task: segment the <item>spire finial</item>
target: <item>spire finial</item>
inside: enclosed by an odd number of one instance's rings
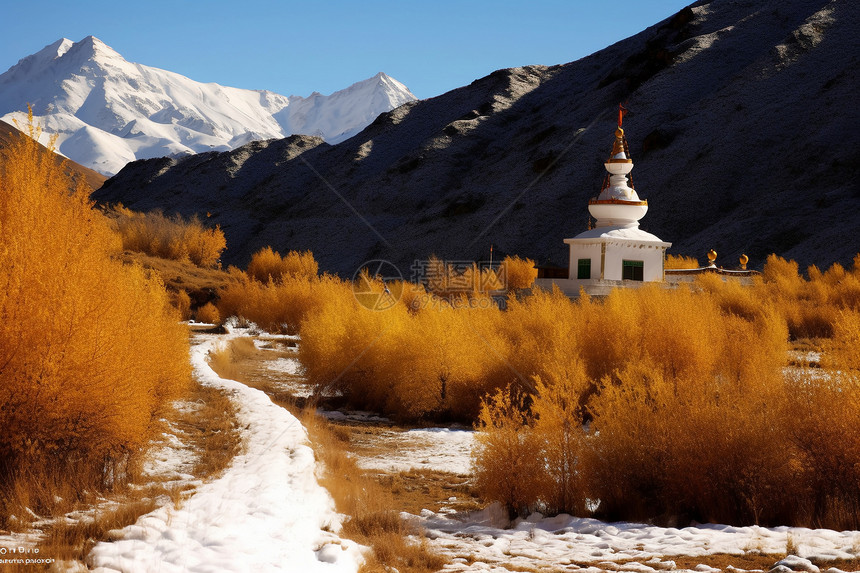
[[[622,127],[623,117],[627,112],[629,110],[623,106],[624,105],[619,103],[618,118],[618,127],[620,128]]]

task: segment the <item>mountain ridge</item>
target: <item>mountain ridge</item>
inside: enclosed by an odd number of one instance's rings
[[[623,101],[630,111],[624,122],[635,165],[632,175],[640,195],[651,205],[641,228],[673,243],[672,253],[702,257],[711,247],[721,254],[716,264],[732,266],[743,251],[759,269],[771,252],[809,264],[849,263],[860,248],[860,188],[860,155],[857,106],[846,105],[857,91],[859,8],[844,0],[762,0],[703,0],[631,37],[569,64],[502,69],[436,98],[410,102],[380,116],[355,137],[333,146],[311,136],[256,142],[227,153],[132,163],[93,196],[100,201],[119,201],[138,209],[160,208],[185,213],[210,212],[226,232],[230,248],[224,262],[244,265],[252,252],[268,244],[279,250],[312,249],[324,269],[350,275],[367,259],[389,259],[408,276],[415,261],[433,254],[452,260],[487,260],[491,243],[497,256],[514,253],[548,263],[566,265],[565,239],[588,227],[587,200],[598,193],[614,132],[617,104]]]
[[[357,133],[380,113],[416,98],[404,85],[383,73],[326,96],[316,93],[307,98],[296,96],[287,97],[267,90],[246,90],[213,83],[201,83],[170,71],[126,61],[120,54],[93,35],[77,42],[63,38],[24,58],[0,76],[0,116],[11,124],[13,119],[23,120],[28,102],[32,104],[37,121],[43,125],[47,134],[58,134],[58,151],[83,164],[106,174],[114,174],[130,160],[171,155],[177,156],[212,150],[228,150],[257,139],[279,138],[297,132],[321,135],[331,142],[341,141]]]

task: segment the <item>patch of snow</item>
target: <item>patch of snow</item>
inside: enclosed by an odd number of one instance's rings
[[[177,436],[177,432],[173,424],[168,421],[169,432],[163,432],[162,437],[163,443],[149,452],[143,467],[143,476],[166,478],[170,480],[193,480],[194,476],[189,473],[197,457],[195,452],[190,448]],[[193,407],[192,403],[185,402],[180,408],[187,410]]]
[[[419,469],[448,472],[460,475],[467,475],[471,473],[471,455],[474,444],[474,431],[465,429],[429,428],[403,431],[386,431],[372,437],[382,453],[369,457],[362,457],[358,464],[362,469],[374,469],[395,472]]]
[[[218,339],[208,335],[196,336],[191,351],[195,374],[201,383],[226,390],[235,402],[240,425],[246,429],[244,448],[219,479],[199,486],[196,492],[178,507],[168,504],[140,518],[137,523],[122,530],[120,541],[98,543],[88,557],[89,564],[104,571],[144,572],[157,571],[260,571],[355,572],[363,559],[358,545],[337,535],[341,522],[329,493],[317,483],[314,473],[316,464],[312,450],[306,445],[306,433],[300,422],[285,410],[272,403],[264,393],[237,382],[219,378],[206,362],[207,353],[216,347]]]
[[[512,566],[520,566],[528,570],[562,568],[581,563],[591,563],[598,570],[616,570],[635,571],[674,569],[676,564],[668,559],[677,556],[700,557],[715,554],[743,555],[748,552],[783,553],[790,535],[802,556],[792,556],[780,562],[794,570],[802,570],[814,560],[854,559],[857,532],[783,527],[769,528],[754,526],[745,527],[705,524],[678,529],[633,523],[607,523],[592,519],[563,515],[547,518],[538,515],[508,523],[503,508],[496,505],[481,511],[464,514],[435,513],[425,509],[420,516],[402,514],[424,529],[430,546],[454,559],[443,571],[509,571]],[[717,570],[700,564],[694,571],[710,572]],[[637,565],[623,562],[636,559]]]
[[[285,373],[293,376],[299,374],[301,369],[301,365],[297,359],[293,358],[279,358],[273,361],[269,361],[267,364],[268,369],[275,372]]]

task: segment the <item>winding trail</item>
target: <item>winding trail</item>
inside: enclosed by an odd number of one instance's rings
[[[202,384],[225,390],[235,403],[244,441],[242,453],[236,456],[220,478],[200,486],[195,493],[178,507],[169,504],[141,517],[135,524],[115,533],[118,541],[97,543],[88,557],[89,565],[97,571],[134,573],[234,571],[238,572],[283,571],[355,573],[363,559],[358,545],[337,535],[341,522],[330,495],[316,481],[314,456],[301,423],[284,409],[276,405],[262,392],[231,380],[220,378],[206,362],[207,352],[230,339],[224,336],[198,335],[192,338],[191,357],[195,376]]]

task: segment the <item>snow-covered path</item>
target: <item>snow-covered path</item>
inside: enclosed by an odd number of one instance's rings
[[[329,493],[316,482],[314,453],[306,444],[306,433],[299,421],[261,392],[234,381],[219,378],[206,362],[207,353],[225,337],[198,336],[192,341],[191,358],[196,376],[200,383],[228,390],[235,403],[244,440],[243,449],[220,478],[200,486],[195,493],[178,507],[169,504],[140,518],[137,523],[122,530],[120,541],[98,543],[89,555],[89,564],[98,571],[153,572],[275,571],[353,573],[362,560],[359,546],[337,536],[341,521]]]

